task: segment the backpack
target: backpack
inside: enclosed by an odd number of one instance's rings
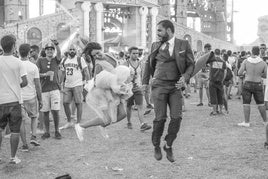
[[[226,76],[224,80],[225,81],[229,81],[233,78],[233,74],[230,68],[227,67],[227,71]]]
[[[85,79],[85,76],[83,72],[82,71],[83,70],[81,62],[81,57],[78,56],[77,58],[78,68],[81,70],[82,76],[82,81],[86,80]],[[66,57],[65,57],[62,62],[62,65],[64,69],[64,65],[67,59]],[[64,80],[65,82],[65,79]]]

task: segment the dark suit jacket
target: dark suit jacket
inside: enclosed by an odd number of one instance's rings
[[[188,41],[175,38],[174,49],[175,57],[177,66],[182,76],[184,76],[185,80],[186,81],[190,80],[191,74],[193,73],[194,69],[194,58],[192,50]],[[149,84],[149,80],[151,75],[153,77],[155,69],[156,64],[156,60],[155,58],[162,43],[160,42],[154,42],[152,45],[151,50],[151,54],[149,55],[147,60],[145,64],[144,74],[143,75],[142,84]]]

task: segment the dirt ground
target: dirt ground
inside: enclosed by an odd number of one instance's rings
[[[186,111],[183,118],[181,129],[173,147],[176,162],[171,163],[167,160],[163,151],[164,156],[161,161],[156,161],[153,156],[153,148],[151,142],[151,134],[152,130],[143,133],[139,131],[139,127],[136,110],[134,111],[133,122],[134,128],[130,130],[126,128],[126,120],[114,125],[108,127],[109,139],[104,139],[96,126],[85,131],[85,142],[80,143],[77,138],[73,128],[62,131],[63,140],[55,140],[53,137],[47,140],[41,140],[39,135],[41,143],[41,147],[35,147],[31,146],[30,151],[26,153],[19,150],[17,156],[23,161],[17,165],[12,165],[8,164],[10,153],[9,139],[3,139],[2,150],[0,154],[2,161],[0,164],[0,179],[7,179],[11,178],[22,179],[51,179],[64,174],[68,173],[75,179],[182,179],[209,178],[213,179],[218,178],[223,179],[244,178],[268,179],[268,151],[263,146],[265,139],[264,127],[256,106],[252,105],[251,117],[252,127],[248,128],[243,128],[237,127],[237,123],[243,120],[242,106],[240,100],[234,98],[229,100],[230,110],[230,114],[222,116],[208,116],[211,110],[207,105],[207,100],[202,107],[197,107],[198,99],[198,94],[192,92],[190,97],[186,101]],[[152,124],[154,114],[151,113],[145,117],[149,124]],[[89,119],[91,118],[89,111],[85,109],[84,118]],[[61,124],[64,124],[64,114],[61,112]],[[54,136],[53,124],[51,124],[52,136]]]

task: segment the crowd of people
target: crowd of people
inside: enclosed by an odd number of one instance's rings
[[[141,132],[152,129],[143,116],[154,110],[152,141],[154,148],[154,156],[156,160],[162,160],[161,141],[167,117],[168,107],[170,119],[163,149],[166,153],[167,159],[171,162],[176,161],[173,155],[172,146],[179,132],[182,119],[182,113],[185,109],[184,98],[190,96],[189,86],[193,85],[195,90],[199,89],[199,102],[197,106],[204,106],[203,94],[205,90],[208,101],[208,107],[212,107],[211,116],[229,114],[228,101],[233,98],[231,91],[237,85],[237,99],[242,97],[245,121],[237,125],[250,128],[250,106],[252,95],[257,105],[266,128],[266,140],[264,145],[268,150],[268,128],[266,116],[266,112],[268,97],[268,92],[266,88],[267,56],[265,44],[253,47],[251,52],[234,52],[221,49],[213,49],[210,44],[204,44],[204,52],[193,53],[192,49],[188,41],[175,38],[175,29],[173,23],[167,19],[157,23],[157,34],[159,41],[153,43],[149,54],[145,53],[144,49],[136,47],[130,47],[127,52],[121,52],[116,56],[108,53],[104,53],[101,44],[94,42],[88,42],[84,47],[82,53],[78,53],[78,47],[70,42],[67,52],[62,53],[56,40],[49,41],[40,52],[38,45],[22,44],[16,50],[16,38],[10,34],[1,38],[0,71],[0,150],[2,141],[2,130],[10,131],[11,158],[10,163],[16,164],[20,163],[20,159],[16,156],[20,137],[22,141],[21,151],[28,151],[27,134],[31,133],[30,142],[33,146],[41,146],[36,134],[42,134],[41,138],[44,140],[50,138],[50,124],[52,116],[54,123],[54,139],[62,139],[60,131],[65,129],[74,127],[79,140],[84,141],[84,129],[94,126],[99,126],[104,137],[109,137],[104,128],[127,117],[126,128],[133,129],[132,111],[137,110]],[[83,105],[97,115],[93,118],[83,119]],[[60,127],[60,112],[62,102],[66,118],[66,124]],[[26,131],[25,122],[29,117],[31,121],[31,131]]]

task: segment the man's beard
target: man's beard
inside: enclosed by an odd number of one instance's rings
[[[76,53],[74,52],[70,52],[69,54],[71,58],[75,57]]]
[[[168,33],[164,33],[166,34],[163,36],[162,35],[161,42],[163,43],[167,42],[169,40],[169,36]]]

